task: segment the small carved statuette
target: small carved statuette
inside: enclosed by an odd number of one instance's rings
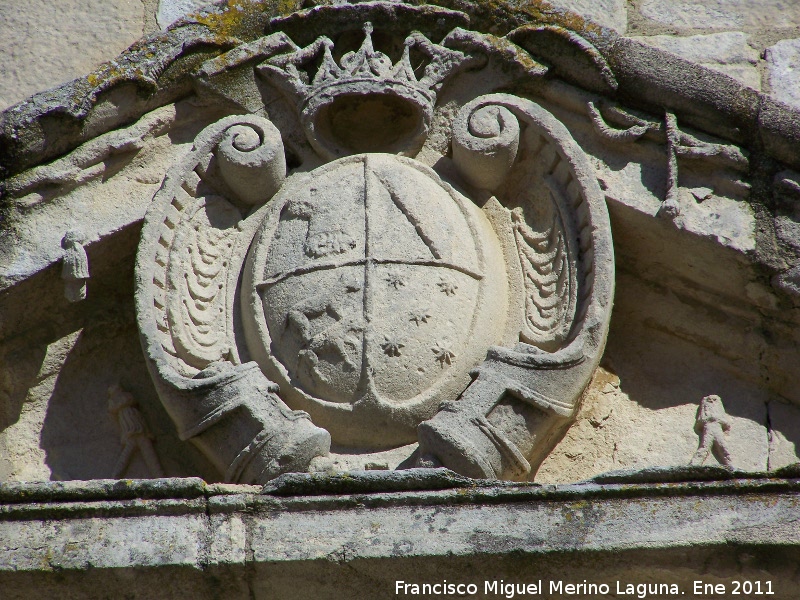
[[[61,277],[65,283],[65,296],[69,302],[78,302],[87,298],[86,280],[90,277],[87,254],[82,244],[83,239],[79,232],[71,230],[66,232],[61,244],[65,250]]]
[[[119,426],[123,449],[114,468],[113,478],[121,478],[129,465],[134,452],[138,449],[144,460],[151,478],[160,478],[165,476],[152,442],[152,437],[142,415],[132,394],[125,391],[118,385],[113,385],[108,390],[108,409],[111,416]]]
[[[711,452],[721,465],[732,468],[732,462],[729,450],[726,445],[727,441],[726,434],[730,431],[731,423],[726,413],[720,397],[715,395],[703,397],[698,408],[694,430],[699,435],[699,447],[691,461],[690,465],[703,465],[707,460]]]

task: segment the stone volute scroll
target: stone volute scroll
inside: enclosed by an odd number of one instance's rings
[[[572,422],[604,348],[613,298],[614,264],[608,216],[594,170],[568,130],[551,112],[530,99],[495,91],[497,66],[533,79],[548,69],[489,36],[464,29],[465,15],[437,7],[429,14],[401,4],[372,3],[341,8],[354,18],[328,32],[323,9],[307,13],[313,24],[301,45],[275,23],[276,32],[203,66],[202,87],[255,114],[227,116],[203,129],[191,149],[168,173],[146,216],[137,261],[137,316],[151,375],[181,438],[198,446],[228,482],[261,483],[288,471],[444,466],[474,478],[528,480]]]
[[[238,272],[237,249],[249,243],[252,227],[247,210],[268,200],[285,177],[285,160],[280,134],[268,120],[250,115],[228,117],[205,129],[196,139],[192,152],[168,174],[146,216],[137,259],[137,311],[143,344],[154,382],[182,440],[192,440],[230,482],[261,482],[287,470],[303,469],[310,459],[329,450],[330,435],[312,424],[305,413],[290,410],[276,395],[277,387],[265,378],[256,364],[242,362],[235,339],[233,313]]]
[[[518,343],[513,348],[491,347],[486,360],[473,371],[474,380],[457,402],[447,403],[434,418],[420,425],[420,449],[448,467],[472,477],[522,479],[531,476],[574,417],[584,388],[601,359],[610,319],[614,284],[614,265],[610,225],[602,194],[588,159],[564,127],[551,114],[529,101],[502,93],[479,97],[462,108],[453,124],[453,159],[463,178],[474,187],[490,191],[506,210],[513,246],[507,241],[511,266],[523,282],[515,292],[522,300],[522,320]]]

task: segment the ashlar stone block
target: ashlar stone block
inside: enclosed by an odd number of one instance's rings
[[[790,0],[765,0],[757,3],[746,0],[673,0],[669,1],[657,0],[644,0],[640,9],[643,16],[663,24],[684,29],[711,29],[774,28],[777,20],[783,26],[790,27],[800,24],[800,5]]]
[[[758,90],[761,88],[761,77],[758,67],[759,53],[748,44],[748,36],[742,32],[723,32],[717,33],[679,37],[668,35],[644,36],[632,38],[662,49],[730,76],[748,87]]]
[[[621,34],[625,33],[627,29],[627,10],[625,0],[551,0],[551,4],[558,8],[564,8],[574,12],[596,23],[612,29]]]
[[[3,58],[0,70],[0,109],[4,109],[41,90],[50,88],[89,72],[101,63],[113,58],[138,39],[144,33],[144,8],[140,0],[60,0],[56,2],[48,0],[31,0],[25,3],[13,2],[0,2],[0,54]]]
[[[767,74],[770,87],[771,95],[780,101],[795,107],[800,107],[800,39],[788,39],[780,41],[766,50],[765,55],[767,66]]]
[[[159,26],[164,29],[182,17],[190,13],[198,11],[204,6],[211,3],[207,0],[161,0],[158,5],[156,16],[156,20]]]

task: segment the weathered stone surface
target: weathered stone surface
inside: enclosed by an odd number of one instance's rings
[[[20,409],[17,421],[0,432],[0,449],[4,450],[0,456],[0,473],[4,481],[26,481],[49,480],[52,472],[46,465],[46,455],[41,438],[48,410],[49,400],[53,395],[59,374],[68,355],[77,342],[81,332],[76,330],[48,346],[43,360],[35,377],[35,382],[27,392]]]
[[[481,359],[470,346],[499,342],[497,324],[504,322],[505,282],[491,277],[479,264],[499,264],[494,243],[481,213],[467,213],[469,203],[448,193],[432,172],[425,172],[412,162],[367,154],[339,160],[311,173],[311,179],[281,191],[259,231],[255,239],[250,260],[254,267],[245,277],[245,325],[252,354],[285,392],[287,400],[309,412],[340,444],[380,448],[395,440],[405,444],[415,441],[416,431],[406,431],[406,418],[421,420],[431,413],[431,406],[454,397],[454,390],[466,384],[468,367]],[[358,387],[364,368],[373,372],[370,392],[377,402],[403,403],[402,418],[386,416],[383,426],[374,422],[374,414],[358,409],[364,391]],[[325,310],[342,315],[341,325],[320,331],[316,316]],[[354,406],[346,424],[325,402]],[[378,260],[375,270],[365,276],[358,260]],[[371,347],[348,341],[374,335]],[[452,242],[437,233],[436,226],[456,234]],[[332,264],[343,267],[321,271],[314,266]],[[422,238],[413,231],[406,215],[411,215]],[[299,219],[308,219],[307,231],[296,227]],[[284,279],[280,274],[300,271],[303,275]],[[478,221],[478,236],[471,232],[470,223]],[[364,222],[352,218],[363,209]],[[313,401],[296,398],[305,391]],[[431,387],[437,390],[436,395],[426,393]],[[267,287],[262,282],[277,279]]]
[[[424,436],[418,459],[447,466],[476,477],[521,479],[529,475],[573,416],[581,391],[601,356],[613,295],[613,261],[607,213],[591,166],[566,129],[546,109],[510,94],[480,94],[499,85],[491,61],[480,68],[485,88],[476,88],[463,78],[482,52],[512,62],[502,76],[537,78],[546,72],[510,45],[498,51],[491,36],[455,28],[437,45],[422,34],[433,13],[452,19],[451,11],[415,9],[399,3],[320,8],[284,21],[291,31],[301,19],[308,29],[326,33],[332,20],[352,12],[363,25],[358,48],[336,59],[334,49],[347,37],[316,37],[303,49],[278,32],[234,52],[227,64],[217,58],[203,66],[206,86],[235,103],[277,94],[272,123],[258,116],[228,116],[208,126],[196,137],[190,154],[175,162],[147,214],[137,259],[137,314],[155,385],[182,438],[192,440],[229,481],[264,482],[284,471],[318,468],[331,442],[355,456],[403,447]],[[453,121],[439,104],[438,89],[446,90],[466,102]],[[407,50],[394,57],[375,47],[400,22],[403,29],[390,35]],[[453,170],[434,171],[445,159],[442,141],[454,137]],[[411,51],[428,57],[424,77],[414,74]],[[472,196],[495,190],[495,202],[481,209]],[[287,175],[283,139],[298,171]],[[299,76],[298,64],[317,72],[312,79]],[[242,213],[242,205],[263,205],[263,210]],[[236,85],[227,80],[224,71],[235,69]],[[521,161],[520,156],[541,156],[541,161]],[[281,105],[300,119],[281,114]]]
[[[180,493],[171,498],[82,502],[26,502],[23,489],[0,510],[0,585],[8,598],[34,598],[51,592],[65,598],[87,597],[101,588],[113,596],[118,586],[130,597],[149,597],[155,588],[163,592],[191,593],[197,598],[333,597],[370,598],[394,595],[397,580],[412,583],[451,581],[478,584],[480,595],[487,595],[483,581],[537,582],[578,582],[586,579],[600,583],[658,581],[675,584],[688,595],[696,578],[716,581],[728,578],[771,579],[776,597],[791,597],[793,572],[800,535],[795,521],[799,492],[796,480],[716,473],[720,479],[707,481],[714,469],[693,469],[614,473],[593,482],[561,486],[474,487],[440,491],[373,493],[281,498],[243,493],[188,499]],[[775,545],[783,549],[776,558]]]
[[[113,58],[144,34],[144,9],[141,0],[66,0],[55,2],[44,0],[32,0],[23,4],[7,2],[0,3],[0,53],[3,57],[0,73],[0,110],[23,100],[34,93],[84,75],[105,61]]]
[[[741,141],[744,133],[753,130],[758,113],[759,96],[756,91],[745,87],[736,81],[705,69],[687,60],[632,39],[623,38],[610,49],[608,60],[617,77],[620,92],[637,95],[650,106],[667,108],[675,110],[681,121],[700,130],[718,135],[730,140]]]
[[[165,29],[180,18],[190,13],[196,12],[205,6],[212,3],[207,0],[159,0],[156,16],[156,20],[158,25],[161,29]]]
[[[5,503],[28,502],[86,502],[102,500],[106,501],[138,499],[181,498],[191,499],[219,493],[231,493],[232,490],[223,488],[218,484],[207,485],[201,478],[170,478],[166,479],[135,480],[129,479],[97,479],[89,481],[42,482],[38,483],[27,482],[21,483],[7,481],[0,484],[0,501]],[[256,490],[248,489],[251,493]]]
[[[756,4],[747,0],[711,0],[707,1],[689,0],[645,0],[640,7],[642,15],[652,20],[672,26],[687,29],[725,29],[758,28],[769,29],[776,25],[793,26],[800,24],[800,8],[790,0],[765,0]]]
[[[3,115],[5,181],[0,344],[0,395],[0,477],[6,480],[181,475],[261,483],[284,471],[317,471],[283,476],[257,495],[248,487],[182,482],[131,485],[132,494],[104,481],[89,489],[0,486],[4,523],[35,522],[19,573],[0,576],[23,583],[46,564],[68,578],[90,565],[104,535],[134,550],[108,552],[106,572],[167,571],[214,578],[215,593],[262,595],[363,587],[394,577],[438,575],[492,556],[485,567],[500,573],[539,553],[554,570],[565,553],[590,551],[615,569],[632,569],[626,557],[656,545],[654,560],[716,550],[738,560],[730,541],[753,547],[795,541],[793,484],[769,479],[763,472],[794,463],[798,393],[797,234],[794,200],[798,114],[747,85],[756,61],[741,32],[668,40],[624,39],[551,6],[442,2],[473,14],[393,2],[326,6],[272,20],[286,5],[247,3],[215,8],[139,45],[116,65]],[[493,486],[434,470],[387,471],[444,464],[476,477],[530,479],[543,459],[536,484]],[[616,469],[644,469],[646,474],[614,473],[580,486],[562,484]],[[134,257],[142,221],[136,311],[132,305]],[[701,66],[749,68],[738,82]],[[614,285],[619,291],[604,355]],[[522,25],[511,38],[532,53],[496,36]],[[87,534],[86,556],[69,544]],[[15,502],[26,491],[44,507]],[[345,413],[360,402],[364,411],[357,421]],[[8,535],[24,539],[24,526],[12,525]],[[140,354],[134,312],[146,342]],[[556,41],[537,55],[536,40]],[[413,71],[420,54],[429,65]]]
[[[699,481],[714,482],[720,482],[738,479],[742,477],[769,477],[766,473],[753,474],[734,470],[729,467],[715,466],[706,466],[688,465],[690,466],[652,467],[640,469],[625,469],[608,472],[591,478],[589,482],[601,484],[616,484],[620,485],[631,484],[663,483],[674,482],[695,482]]]
[[[250,5],[238,5],[234,10],[244,13],[232,21],[213,16],[202,19],[202,27],[178,30],[172,36],[159,36],[150,41],[146,54],[152,57],[153,49],[158,48],[157,55],[169,49],[177,54],[190,49],[197,43],[196,37],[211,31],[213,36],[206,43],[221,44],[230,32],[221,28],[222,24],[231,22],[244,40],[262,33],[265,22],[260,12],[250,10]],[[62,106],[66,112],[72,114],[76,108],[70,103],[74,98],[97,94],[97,88],[106,88],[107,68],[95,78],[100,85],[71,85],[59,94],[25,107],[24,111],[4,125],[4,131],[18,121],[35,121],[42,117],[39,113],[52,111],[55,106]],[[481,5],[469,5],[475,27],[492,29],[499,28],[506,32],[525,23],[524,13],[516,12],[501,2],[495,11],[490,13]],[[60,131],[58,138],[50,139],[44,152],[52,156],[75,146],[76,131]],[[14,164],[26,160],[29,143],[35,141],[28,136],[18,140],[12,136],[3,138],[8,145],[8,158],[14,157]],[[616,41],[609,31],[602,35],[590,28],[581,31],[608,57],[613,52]],[[566,27],[574,27],[581,23],[570,20],[563,10],[539,7],[546,18]],[[686,73],[679,69],[676,78],[687,83],[682,92],[702,102],[707,93],[704,87],[683,79]],[[625,74],[629,69],[635,74],[637,61],[630,57],[623,58],[614,68]],[[751,129],[757,118],[758,104],[753,104],[745,129]],[[777,128],[790,136],[793,131],[790,120],[781,120]],[[647,91],[648,85],[635,85],[627,90],[637,96]],[[273,5],[253,3],[252,7],[262,9],[268,13],[275,10]],[[796,158],[790,153],[783,153],[781,159],[793,164]],[[127,73],[126,62],[119,62],[119,71]],[[247,32],[242,28],[252,23],[256,30]],[[533,21],[540,12],[534,11],[527,16]],[[86,105],[82,102],[77,113],[82,115]],[[143,70],[146,74],[151,71],[149,64]],[[438,0],[444,5],[448,5],[448,0]],[[729,113],[730,109],[723,106],[722,110]],[[707,126],[714,129],[713,120]]]
[[[741,32],[724,32],[711,34],[682,37],[659,35],[631,38],[645,43],[653,45],[691,61],[723,73],[732,77],[744,85],[757,90],[761,90],[761,75],[758,67],[759,52],[748,44],[748,36]]]
[[[676,225],[675,240],[680,240],[677,244],[660,241],[666,234],[648,221],[643,228],[640,224],[633,225],[636,219],[628,214],[619,220],[623,239],[626,241],[620,245],[623,255],[631,238],[624,235],[629,221],[631,230],[646,231],[652,243],[665,246],[693,247],[686,239],[704,238],[711,244],[703,246],[698,257],[691,257],[690,265],[685,268],[674,266],[675,276],[688,277],[693,282],[713,281],[717,293],[733,297],[743,292],[748,302],[760,309],[779,312],[779,303],[773,293],[758,282],[747,269],[736,264],[736,260],[745,264],[748,259],[741,259],[744,256],[762,256],[755,210],[747,200],[749,182],[745,180],[749,166],[747,152],[696,130],[689,130],[687,124],[704,130],[726,131],[735,139],[748,140],[754,114],[763,104],[758,96],[751,92],[741,93],[744,89],[716,76],[709,76],[704,70],[691,71],[695,78],[686,86],[686,66],[696,66],[697,58],[693,56],[693,61],[684,61],[638,43],[621,40],[618,43],[610,31],[601,35],[589,27],[584,34],[591,37],[596,46],[574,33],[564,31],[578,56],[589,56],[593,62],[590,63],[601,70],[613,68],[620,74],[621,98],[635,97],[637,101],[649,94],[649,84],[664,85],[661,91],[646,97],[654,106],[666,96],[676,113],[673,122],[677,132],[677,141],[671,150],[666,146],[667,153],[675,153],[677,170],[669,172],[668,161],[663,160],[665,126],[668,122],[658,113],[659,107],[645,114],[647,125],[632,127],[634,143],[628,146],[612,146],[625,133],[624,124],[607,121],[603,131],[602,119],[608,117],[608,110],[593,121],[594,131],[587,132],[586,99],[580,96],[581,92],[561,89],[560,95],[552,93],[548,109],[557,113],[569,127],[581,148],[589,151],[596,160],[591,166],[581,165],[579,171],[585,172],[587,180],[593,180],[599,172],[611,205],[631,209],[649,217],[658,213],[664,202],[664,196],[674,195],[681,215],[672,222]],[[9,238],[12,241],[3,246],[10,270],[6,275],[7,290],[58,263],[63,254],[62,241],[66,232],[58,231],[49,224],[66,220],[65,214],[76,215],[86,222],[87,254],[92,258],[98,251],[100,241],[117,235],[126,227],[140,220],[147,198],[163,177],[163,168],[159,170],[165,161],[174,161],[181,154],[201,128],[213,122],[220,116],[207,108],[218,100],[206,95],[203,99],[166,107],[151,112],[137,123],[117,132],[98,136],[86,145],[50,164],[37,168],[9,181],[10,192],[15,201],[11,206],[14,228]],[[434,142],[419,155],[450,178],[460,171],[466,182],[476,188],[496,188],[501,184],[506,171],[524,149],[509,142],[502,153],[493,154],[498,143],[505,144],[509,135],[514,136],[513,122],[527,109],[517,102],[495,98],[496,101],[502,100],[498,106],[475,106],[476,111],[464,110],[462,117],[469,125],[457,130],[453,154],[456,171],[450,170],[440,154],[447,148],[447,136],[450,135],[450,113],[442,112],[434,117],[422,117],[423,124],[432,129]],[[338,130],[323,127],[312,130],[307,127],[314,124],[315,111],[321,111],[329,100],[321,99],[314,109],[298,108],[301,112],[306,110],[304,130],[300,136],[288,136],[294,150],[303,157],[311,156],[316,143],[316,150],[329,158],[338,152],[348,152],[354,149],[353,144],[380,142],[379,136],[374,136],[375,127],[356,129],[357,121],[346,121],[347,126]],[[234,165],[237,159],[230,159],[229,150],[219,148],[215,153],[223,179],[227,178],[229,189],[223,188],[223,196],[230,194],[245,204],[259,204],[282,184],[282,170],[270,171],[267,176],[271,183],[265,187],[260,179],[248,180],[247,171],[260,169],[270,161],[245,162],[243,170]],[[686,332],[693,328],[694,339],[702,339],[705,344],[716,344],[715,348],[725,347],[729,359],[746,363],[745,359],[758,354],[755,349],[763,350],[766,363],[771,364],[786,354],[763,349],[763,341],[754,341],[755,336],[739,335],[738,329],[732,328],[730,334],[718,331],[700,319],[691,318],[692,327],[673,327],[680,336],[690,335]],[[192,348],[192,335],[178,332],[174,336],[178,356],[192,367],[186,372],[193,376],[211,364],[225,357],[224,327],[215,321],[204,335],[212,336],[216,340],[211,346]],[[224,95],[227,84],[221,85],[221,74],[230,72],[258,56],[258,52],[270,53],[280,52],[288,42],[270,38],[269,42],[246,46],[222,59],[215,60],[213,69],[204,68],[206,83]],[[336,15],[367,10],[371,16],[382,14],[383,8],[370,6],[360,9],[357,5],[339,8],[325,7],[284,20],[292,32],[317,27],[323,33],[328,22],[336,22],[336,27],[347,28],[346,21]],[[60,447],[65,438],[62,431],[47,442],[33,439],[17,445],[27,450],[15,455],[12,462],[17,466],[8,466],[9,472],[22,477],[21,463],[26,455],[40,476],[53,470],[42,468],[41,462],[61,463],[56,475],[61,476],[70,471],[63,471],[63,460],[53,459],[36,446],[46,444],[51,448]],[[439,46],[430,57],[436,65],[442,66],[446,60],[453,60],[455,66],[463,63],[462,49],[481,48],[494,53],[492,38],[466,33],[453,34],[451,43],[460,47],[458,51]],[[523,339],[545,344],[557,343],[568,329],[568,319],[559,322],[556,334],[552,340],[539,339],[530,325],[536,321],[534,312],[545,310],[544,296],[537,298],[535,287],[528,284],[521,286],[530,301],[526,300]],[[302,246],[306,254],[340,254],[348,249],[352,239],[335,240],[332,232],[321,230],[301,240],[299,235],[295,246]],[[271,58],[259,68],[259,75],[280,86],[282,76],[284,84],[295,85],[293,93],[302,97],[316,98],[317,84],[293,83],[289,70],[281,74],[283,59]],[[742,36],[696,38],[703,51],[721,62],[736,55],[729,52],[733,46],[741,48]],[[392,360],[408,356],[410,346],[403,339],[380,338],[376,346],[377,356],[390,364]],[[328,401],[332,397],[320,382],[305,381],[303,374],[287,367],[293,357],[282,356],[282,362],[274,368],[279,371],[285,367],[304,393],[315,392]],[[351,464],[333,457],[328,464],[314,463],[316,469],[327,471],[337,465],[368,467],[398,466],[403,460],[380,460],[368,453],[362,464]],[[513,259],[515,253],[519,257],[525,246],[519,244],[530,233],[520,225],[521,221],[512,221],[512,234],[516,236],[514,244],[508,244],[504,252]],[[692,400],[687,400],[679,412],[681,417],[674,423],[686,418],[699,400],[713,390],[701,392],[699,384],[687,389],[687,396],[694,395]],[[125,199],[122,208],[115,211],[97,211],[95,198],[100,197],[100,189],[106,198]],[[443,357],[442,369],[448,361],[457,363],[463,356],[453,348],[430,343],[432,351]],[[197,33],[190,33],[189,25],[177,28],[163,37],[172,41],[184,39],[186,44],[200,40]],[[393,281],[387,283],[400,293],[398,296],[405,304],[412,295],[415,299],[423,294],[402,289],[408,286],[387,270],[387,276],[392,275]],[[535,79],[545,72],[546,66],[529,66],[518,56],[514,68],[521,69],[526,77]],[[722,248],[736,253],[726,262],[723,276],[713,272],[719,266],[717,255],[711,256],[711,248]],[[386,9],[393,20],[409,19],[416,9],[402,5],[391,5],[391,10]],[[177,282],[179,275],[193,277],[193,293],[199,293],[200,275],[191,269],[176,269],[171,276]],[[236,87],[235,100],[249,97],[248,102],[261,101],[262,95],[256,91],[243,92],[249,83]],[[631,443],[626,460],[636,461],[635,454],[643,451],[635,434],[624,433]],[[413,153],[421,138],[415,130],[397,149]],[[427,23],[437,14],[465,26],[466,21],[440,9],[427,9],[433,12],[423,17]],[[448,101],[465,102],[464,92],[457,84],[442,92],[451,94]],[[34,407],[34,399],[44,398],[57,391],[47,388],[35,391],[30,402],[21,402],[21,406]],[[727,42],[726,51],[714,55],[708,48],[709,39]],[[211,210],[207,215],[209,223],[203,221],[203,226],[210,224],[210,220],[217,220],[221,224],[221,230],[230,229],[231,224]],[[273,315],[269,327],[282,337],[283,315]],[[212,303],[215,310],[229,310],[227,300],[215,295]],[[185,310],[181,313],[181,298],[171,300],[168,310],[186,317]],[[741,372],[760,381],[763,376],[748,364],[742,367]],[[778,226],[778,236],[787,245],[791,245],[785,238],[792,236],[791,228]],[[89,116],[89,123],[101,128],[109,126],[102,116]],[[213,11],[205,17],[198,17],[205,28],[217,26],[211,16],[218,13]],[[384,55],[374,49],[361,49],[363,56],[383,60]],[[503,202],[514,202],[514,191],[502,190],[498,195]],[[299,207],[296,215],[283,218],[296,224],[296,221],[306,221],[302,207]],[[134,452],[135,460],[130,469],[144,469],[139,451]],[[14,444],[19,431],[14,424],[8,429],[10,444]],[[320,339],[317,349],[323,354],[335,347]],[[128,57],[130,67],[145,59],[134,53]],[[479,142],[469,139],[462,129],[473,128]],[[416,180],[400,187],[411,189],[425,187]],[[118,424],[110,422],[100,429],[110,434]],[[426,312],[418,315],[423,324],[434,316]],[[148,415],[147,400],[143,400],[142,414],[152,420],[152,415]],[[416,388],[406,386],[404,381],[393,384],[396,388],[408,388],[412,393]],[[613,467],[600,460],[593,468],[604,469]],[[687,437],[686,445],[697,444],[691,433],[684,433]],[[777,109],[776,116],[788,122],[793,120]],[[423,223],[430,215],[417,222],[416,226],[423,231],[428,226]],[[144,60],[147,70],[143,71],[151,74],[152,58]],[[418,348],[414,360],[423,358],[425,348]],[[713,339],[718,336],[733,343],[726,346]],[[23,387],[14,382],[14,395],[18,397]],[[312,170],[317,163],[309,162],[309,172],[318,176],[321,172]],[[242,136],[237,143],[246,145],[247,134],[237,131]],[[776,372],[770,379],[770,386],[781,380]],[[447,69],[436,75],[438,84],[444,79]],[[672,450],[664,446],[667,463],[674,460],[668,453]],[[730,401],[735,408],[736,396],[730,400],[723,394],[727,408]],[[752,453],[760,462],[763,454],[760,449]],[[496,85],[490,77],[479,85]],[[315,40],[315,33],[308,31],[302,35]],[[343,132],[349,136],[340,140],[332,139]],[[339,221],[333,218],[326,220],[325,227]],[[355,377],[348,379],[350,388],[355,388]],[[103,382],[103,393],[114,381]],[[310,207],[318,212],[326,202]],[[289,381],[282,381],[282,388],[294,386]],[[662,314],[657,317],[662,324],[668,320]],[[302,325],[302,320],[296,310],[295,320]],[[762,433],[753,431],[754,438],[761,439]],[[409,133],[405,130],[398,130],[400,138]],[[512,77],[504,85],[516,85]],[[298,101],[287,94],[286,102]],[[739,119],[731,121],[730,114],[737,114]],[[560,132],[555,137],[566,138],[567,134]],[[676,262],[680,264],[686,262],[683,255]],[[164,226],[173,214],[165,215]],[[608,54],[609,62],[601,54],[601,50]],[[575,110],[571,107],[582,104],[585,107]],[[97,472],[106,474],[98,463]],[[438,33],[441,38],[446,33],[446,28]],[[34,421],[19,419],[26,425]],[[466,238],[464,230],[457,237]],[[211,247],[198,242],[200,248]],[[493,416],[501,421],[507,417]],[[559,179],[564,173],[554,173]],[[182,229],[181,235],[191,235]],[[89,288],[96,284],[90,279]],[[277,306],[279,303],[270,301],[269,304]],[[408,209],[407,202],[399,202]],[[786,393],[784,385],[779,393]],[[261,30],[250,35],[261,35]],[[725,83],[720,94],[720,83]],[[648,86],[638,84],[645,80]],[[636,128],[645,128],[638,134]],[[218,367],[212,367],[218,376]],[[696,102],[699,97],[705,104]],[[339,226],[343,232],[346,224]],[[57,340],[49,340],[47,346]],[[191,114],[193,120],[186,122]],[[275,21],[276,26],[284,21]],[[51,455],[58,456],[61,450]],[[479,377],[480,385],[485,381]],[[372,431],[373,436],[382,437]],[[571,80],[573,84],[581,79]],[[283,153],[276,150],[276,156]],[[666,411],[660,414],[666,418]],[[347,144],[343,145],[340,142],[346,140]],[[664,308],[665,314],[671,309]],[[496,133],[493,128],[501,128]],[[153,303],[160,301],[154,297]],[[477,338],[472,333],[468,337]],[[488,150],[481,145],[486,143]],[[634,403],[643,401],[637,398]],[[439,240],[431,237],[438,244]]]
[[[28,521],[4,522],[4,540],[27,540],[25,550],[12,552],[6,550],[0,561],[0,569],[7,570],[17,568],[22,571],[40,571],[42,560],[53,570],[84,570],[89,564],[97,568],[128,568],[136,566],[148,567],[173,565],[194,566],[201,561],[202,540],[206,532],[205,515],[173,516],[166,514],[157,519],[137,517],[116,520],[90,519],[84,522],[76,521],[65,523],[61,535],[55,533],[52,522],[43,520],[34,522]],[[94,532],[92,536],[81,535],[81,530]],[[109,537],[105,539],[100,531],[105,531]],[[80,536],[80,544],[75,544],[76,536]]]
[[[72,304],[65,299],[58,268],[51,268],[37,278],[37,287],[24,284],[0,296],[3,306],[0,313],[20,315],[12,321],[3,318],[1,351],[3,365],[18,364],[19,368],[1,370],[0,395],[3,400],[0,415],[4,432],[3,470],[6,480],[95,479],[110,478],[123,451],[120,426],[108,411],[107,391],[111,385],[120,384],[133,395],[153,437],[153,445],[168,476],[198,475],[209,481],[217,480],[212,467],[201,458],[197,463],[190,457],[199,455],[193,448],[177,450],[174,446],[179,440],[150,383],[140,346],[132,302],[124,298],[132,296],[133,261],[139,230],[127,229],[110,240],[106,238],[88,251],[93,273],[87,300]],[[123,476],[130,477],[149,477],[147,466],[137,450]],[[50,290],[43,295],[39,284]]]
[[[776,212],[774,223],[776,234],[781,243],[795,250],[800,252],[800,201],[800,174],[792,171],[781,171],[775,175],[774,183],[777,187]]]
[[[327,475],[323,474],[304,474],[292,473],[280,475],[264,487],[261,493],[279,496],[293,496],[339,494],[350,494],[405,491],[438,490],[472,486],[475,481],[445,469],[432,469],[418,468],[414,469],[391,471],[349,471],[344,473]]]
[[[789,39],[780,41],[766,49],[765,56],[767,67],[767,76],[770,88],[770,94],[778,100],[794,107],[800,107],[800,39]]]
[[[198,126],[202,127],[204,110],[190,107],[191,102],[161,108],[147,114],[131,126],[99,136],[62,158],[30,170],[23,175],[6,180],[5,192],[17,201],[6,211],[6,225],[0,235],[5,242],[0,249],[0,289],[5,289],[43,270],[62,258],[65,253],[62,242],[65,233],[77,222],[81,223],[83,244],[90,249],[92,244],[141,220],[147,207],[163,178],[162,161],[168,156],[179,156],[189,140],[179,141],[182,137],[196,133]],[[116,210],[98,210],[98,206],[110,202],[119,202]],[[56,195],[65,198],[66,202],[51,202]],[[211,118],[220,113],[212,109]]]
[[[758,113],[758,134],[765,148],[771,155],[788,164],[794,165],[795,148],[800,141],[800,109],[788,105],[769,96],[763,96],[760,100],[760,109]]]
[[[627,27],[627,9],[625,0],[549,0],[549,3],[558,8],[563,8],[576,13],[596,23],[612,29],[621,34],[625,34]]]
[[[698,448],[698,436],[694,429],[698,404],[703,397],[713,392],[722,398],[732,426],[726,437],[735,468],[763,472],[768,466],[770,445],[766,404],[770,397],[761,373],[764,346],[749,332],[700,299],[677,287],[663,297],[652,285],[636,280],[624,272],[618,278],[618,296],[603,368],[599,369],[589,389],[576,422],[542,466],[536,480],[541,483],[556,482],[568,471],[578,479],[619,468],[642,468],[661,464],[688,465]],[[782,464],[798,461],[791,447],[782,447],[787,454]],[[750,323],[761,311],[755,310],[743,322]],[[768,372],[777,375],[779,367],[771,362]],[[618,227],[619,243],[623,242],[624,229]],[[623,264],[628,264],[626,258],[618,255]]]
[[[0,116],[0,172],[4,173],[0,222],[0,532],[0,596],[13,598],[98,596],[216,598],[369,598],[397,596],[396,582],[475,580],[486,597],[483,580],[667,581],[691,596],[693,580],[770,579],[777,597],[793,597],[800,544],[797,439],[800,428],[800,267],[798,113],[757,91],[755,44],[780,32],[706,33],[740,18],[741,28],[759,27],[764,19],[739,0],[723,3],[569,2],[587,21],[547,2],[331,3],[286,16],[297,4],[267,0],[212,7],[135,46],[116,62]],[[620,38],[628,10],[637,33],[699,30],[681,23],[699,11],[718,16],[695,37]],[[164,25],[190,3],[162,0],[158,17]],[[794,7],[769,1],[763,11],[785,9],[792,23]],[[522,483],[469,479],[462,474],[527,481]],[[674,7],[689,9],[667,26]],[[153,20],[156,1],[143,3]]]

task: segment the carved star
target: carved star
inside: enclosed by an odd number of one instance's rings
[[[401,349],[404,348],[404,344],[400,343],[398,339],[394,337],[390,337],[385,335],[384,337],[385,341],[380,345],[386,355],[393,357],[397,357],[401,355]]]
[[[415,322],[418,327],[422,323],[427,323],[432,316],[428,310],[429,309],[421,309],[411,313],[410,320],[411,321]]]
[[[442,277],[438,284],[439,289],[447,295],[451,296],[455,295],[458,285],[451,279]]]
[[[402,274],[399,271],[393,270],[388,272],[385,278],[389,286],[392,286],[396,289],[406,285],[406,281]]]
[[[447,342],[441,342],[437,341],[435,346],[431,348],[436,358],[442,367],[446,364],[451,365],[453,360],[456,356],[454,352],[450,350]]]

